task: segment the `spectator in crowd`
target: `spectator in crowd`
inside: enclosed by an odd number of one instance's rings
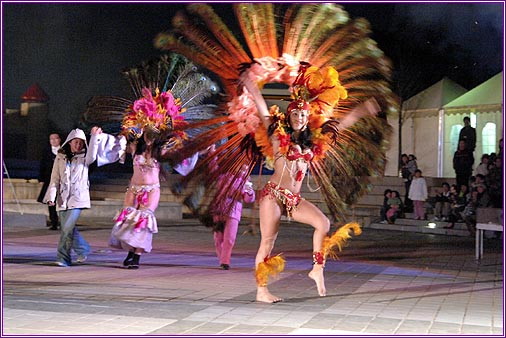
[[[464,221],[471,236],[475,237],[476,227],[476,212],[477,208],[483,208],[490,207],[490,197],[486,190],[486,186],[482,184],[473,189],[471,193],[471,198],[466,205],[464,209],[461,213],[462,218]]]
[[[502,159],[503,157],[503,138],[501,138],[498,143],[498,148],[497,157],[498,157]]]
[[[60,135],[57,133],[51,133],[49,136],[49,146],[44,153],[40,162],[39,174],[38,181],[43,183],[43,185],[38,196],[37,201],[40,203],[44,203],[43,200],[48,188],[50,182],[53,165],[59,149],[60,149],[61,141]],[[58,230],[59,221],[58,214],[56,209],[56,205],[48,205],[49,221],[46,223],[50,230]]]
[[[494,166],[490,169],[488,174],[486,178],[486,182],[489,190],[489,194],[492,200],[493,207],[498,208],[503,208],[503,161],[502,157],[497,157],[494,162]]]
[[[386,214],[389,208],[388,201],[391,197],[392,195],[392,191],[391,189],[387,189],[384,191],[384,195],[383,204],[380,210],[380,223],[384,224],[387,223],[387,218]]]
[[[487,185],[486,182],[486,178],[485,176],[481,174],[476,174],[478,175],[474,176],[474,180],[471,180],[470,178],[470,183],[469,185],[471,189],[471,190],[478,186],[478,185],[482,184]]]
[[[471,126],[470,123],[470,118],[466,116],[466,117],[463,118],[464,127],[460,130],[459,137],[459,141],[465,141],[467,146],[467,149],[472,153],[474,152],[476,143],[476,129]]]
[[[401,176],[403,180],[405,188],[404,204],[405,208],[404,212],[412,212],[413,207],[413,203],[408,197],[410,185],[413,177],[414,171],[412,167],[410,165],[413,163],[409,163],[409,158],[407,154],[401,154]]]
[[[475,175],[482,174],[480,175],[486,176],[488,173],[489,159],[489,155],[487,154],[483,154],[481,158],[480,164],[476,167],[475,171]]]
[[[411,183],[409,194],[409,199],[413,200],[415,216],[414,217],[415,220],[420,220],[425,219],[425,215],[424,204],[428,196],[428,192],[426,180],[422,175],[422,171],[418,168],[415,172],[415,175]]]
[[[459,192],[456,184],[452,184],[450,188],[450,212],[448,220],[451,223],[443,228],[450,229],[454,228],[455,223],[462,221],[461,213],[464,209],[467,203],[468,197],[470,200],[470,194],[467,193],[467,185],[461,185],[461,191]]]
[[[441,191],[437,191],[435,197],[435,204],[434,221],[447,221],[449,217],[450,213],[451,204],[450,195],[451,194],[450,190],[450,186],[448,182],[443,182],[442,185]]]
[[[409,154],[408,159],[408,168],[410,172],[412,177],[413,177],[416,170],[418,169],[417,160],[416,156],[413,154]]]
[[[395,190],[391,192],[391,196],[388,200],[387,202],[388,206],[388,209],[386,213],[387,220],[389,224],[394,224],[396,219],[400,217],[402,213],[403,208],[402,210],[403,205],[400,196],[399,192]]]
[[[474,163],[474,157],[471,151],[468,150],[465,140],[459,140],[458,148],[453,157],[453,167],[455,171],[456,175],[456,182],[458,187],[464,184],[468,186],[470,176],[472,175],[472,167]]]

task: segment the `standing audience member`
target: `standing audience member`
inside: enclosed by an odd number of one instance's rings
[[[415,173],[416,170],[418,169],[417,160],[416,156],[413,154],[409,154],[408,159],[408,168],[411,174],[411,177],[413,177]]]
[[[91,139],[88,147],[84,131],[80,129],[75,129],[70,132],[58,153],[54,162],[49,186],[43,201],[51,206],[56,204],[58,208],[61,222],[61,234],[58,246],[56,264],[61,267],[72,266],[71,249],[75,251],[78,256],[76,262],[81,263],[85,261],[90,252],[90,246],[80,234],[75,225],[83,209],[91,207],[88,174],[89,166],[95,161],[99,139],[102,130],[94,126],[91,130]]]
[[[459,189],[462,184],[469,185],[469,179],[472,174],[472,167],[474,163],[474,157],[471,151],[469,151],[464,140],[459,140],[458,148],[453,157],[453,168],[456,174],[456,183]]]
[[[409,180],[409,185],[410,185],[415,173],[415,172],[418,168],[416,156],[414,154],[410,154],[409,153],[407,166],[410,173]],[[408,201],[409,205],[408,208],[410,212],[413,210],[413,203],[408,196]],[[409,188],[408,186],[408,190],[409,192]]]
[[[470,123],[470,118],[466,116],[466,117],[463,118],[464,127],[460,130],[459,137],[459,141],[465,141],[467,146],[467,149],[472,153],[474,152],[476,143],[476,129],[471,126]]]
[[[39,174],[38,181],[43,183],[43,185],[38,196],[37,201],[40,203],[44,203],[44,197],[47,191],[50,182],[54,161],[60,148],[61,144],[61,139],[59,133],[51,133],[49,136],[49,143],[50,147],[44,153],[40,162]],[[48,205],[49,218],[49,222],[46,223],[50,230],[58,230],[58,222],[59,224],[58,214],[56,209],[56,205]]]
[[[411,183],[409,193],[409,197],[414,203],[415,220],[420,220],[425,219],[424,203],[428,196],[428,191],[426,181],[422,175],[422,171],[418,168],[415,172],[415,175]]]
[[[502,159],[503,157],[503,138],[501,138],[498,143],[498,151],[496,156]]]
[[[221,208],[212,209],[214,226],[213,233],[216,253],[219,260],[220,266],[223,270],[229,270],[232,251],[235,244],[238,228],[242,213],[243,202],[250,203],[255,202],[255,192],[252,187],[252,183],[248,180],[243,185],[241,194],[236,201],[227,201],[233,203],[231,210],[225,214],[219,210]],[[233,188],[231,189],[240,189],[238,185],[244,182],[247,168],[245,166],[241,173],[241,177],[234,179],[232,175],[227,175],[223,176],[222,180],[234,180],[232,184]]]
[[[413,177],[414,171],[416,168],[412,170],[411,163],[409,163],[409,158],[407,154],[402,154],[401,157],[401,176],[402,176],[405,188],[405,194],[404,198],[405,212],[412,212],[413,208],[413,202],[408,197],[410,185]]]

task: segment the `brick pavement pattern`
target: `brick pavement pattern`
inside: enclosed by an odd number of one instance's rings
[[[221,270],[215,254],[211,231],[192,220],[182,220],[175,224],[160,224],[160,232],[154,236],[153,252],[142,256],[140,270],[128,270],[121,267],[125,252],[107,247],[112,221],[85,219],[80,222],[79,229],[92,246],[92,252],[85,263],[66,268],[53,266],[59,233],[28,220],[14,224],[3,224],[3,305],[2,334],[7,335],[242,335],[405,335],[504,335],[503,239],[489,239],[481,263],[474,259],[474,238],[371,229],[365,228],[363,234],[353,239],[337,261],[327,261],[325,273],[327,297],[318,297],[314,282],[307,277],[311,264],[311,227],[293,223],[282,223],[274,254],[283,253],[287,261],[286,268],[279,278],[270,283],[270,291],[286,299],[283,303],[267,304],[255,302],[254,258],[259,240],[259,236],[241,235],[247,225],[241,224],[229,271]]]

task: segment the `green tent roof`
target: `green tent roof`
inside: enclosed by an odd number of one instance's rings
[[[446,104],[457,98],[467,92],[467,90],[447,77],[444,77],[443,79],[407,100],[406,99],[402,105],[402,111],[415,111],[434,110],[438,110]]]
[[[467,107],[476,107],[474,108],[493,106],[499,106],[503,104],[503,72],[501,72],[464,94],[445,105],[444,108],[449,110]]]

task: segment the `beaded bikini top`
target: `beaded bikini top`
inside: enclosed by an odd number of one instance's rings
[[[289,161],[293,161],[301,159],[307,162],[311,161],[313,157],[313,153],[311,150],[307,150],[303,152],[302,153],[299,146],[290,146],[290,147],[286,156],[286,157]]]
[[[139,167],[139,168],[142,172],[146,172],[146,171],[155,169],[159,169],[160,165],[158,161],[156,159],[152,158],[147,159],[142,155],[135,155],[134,159],[133,160],[133,165]]]

